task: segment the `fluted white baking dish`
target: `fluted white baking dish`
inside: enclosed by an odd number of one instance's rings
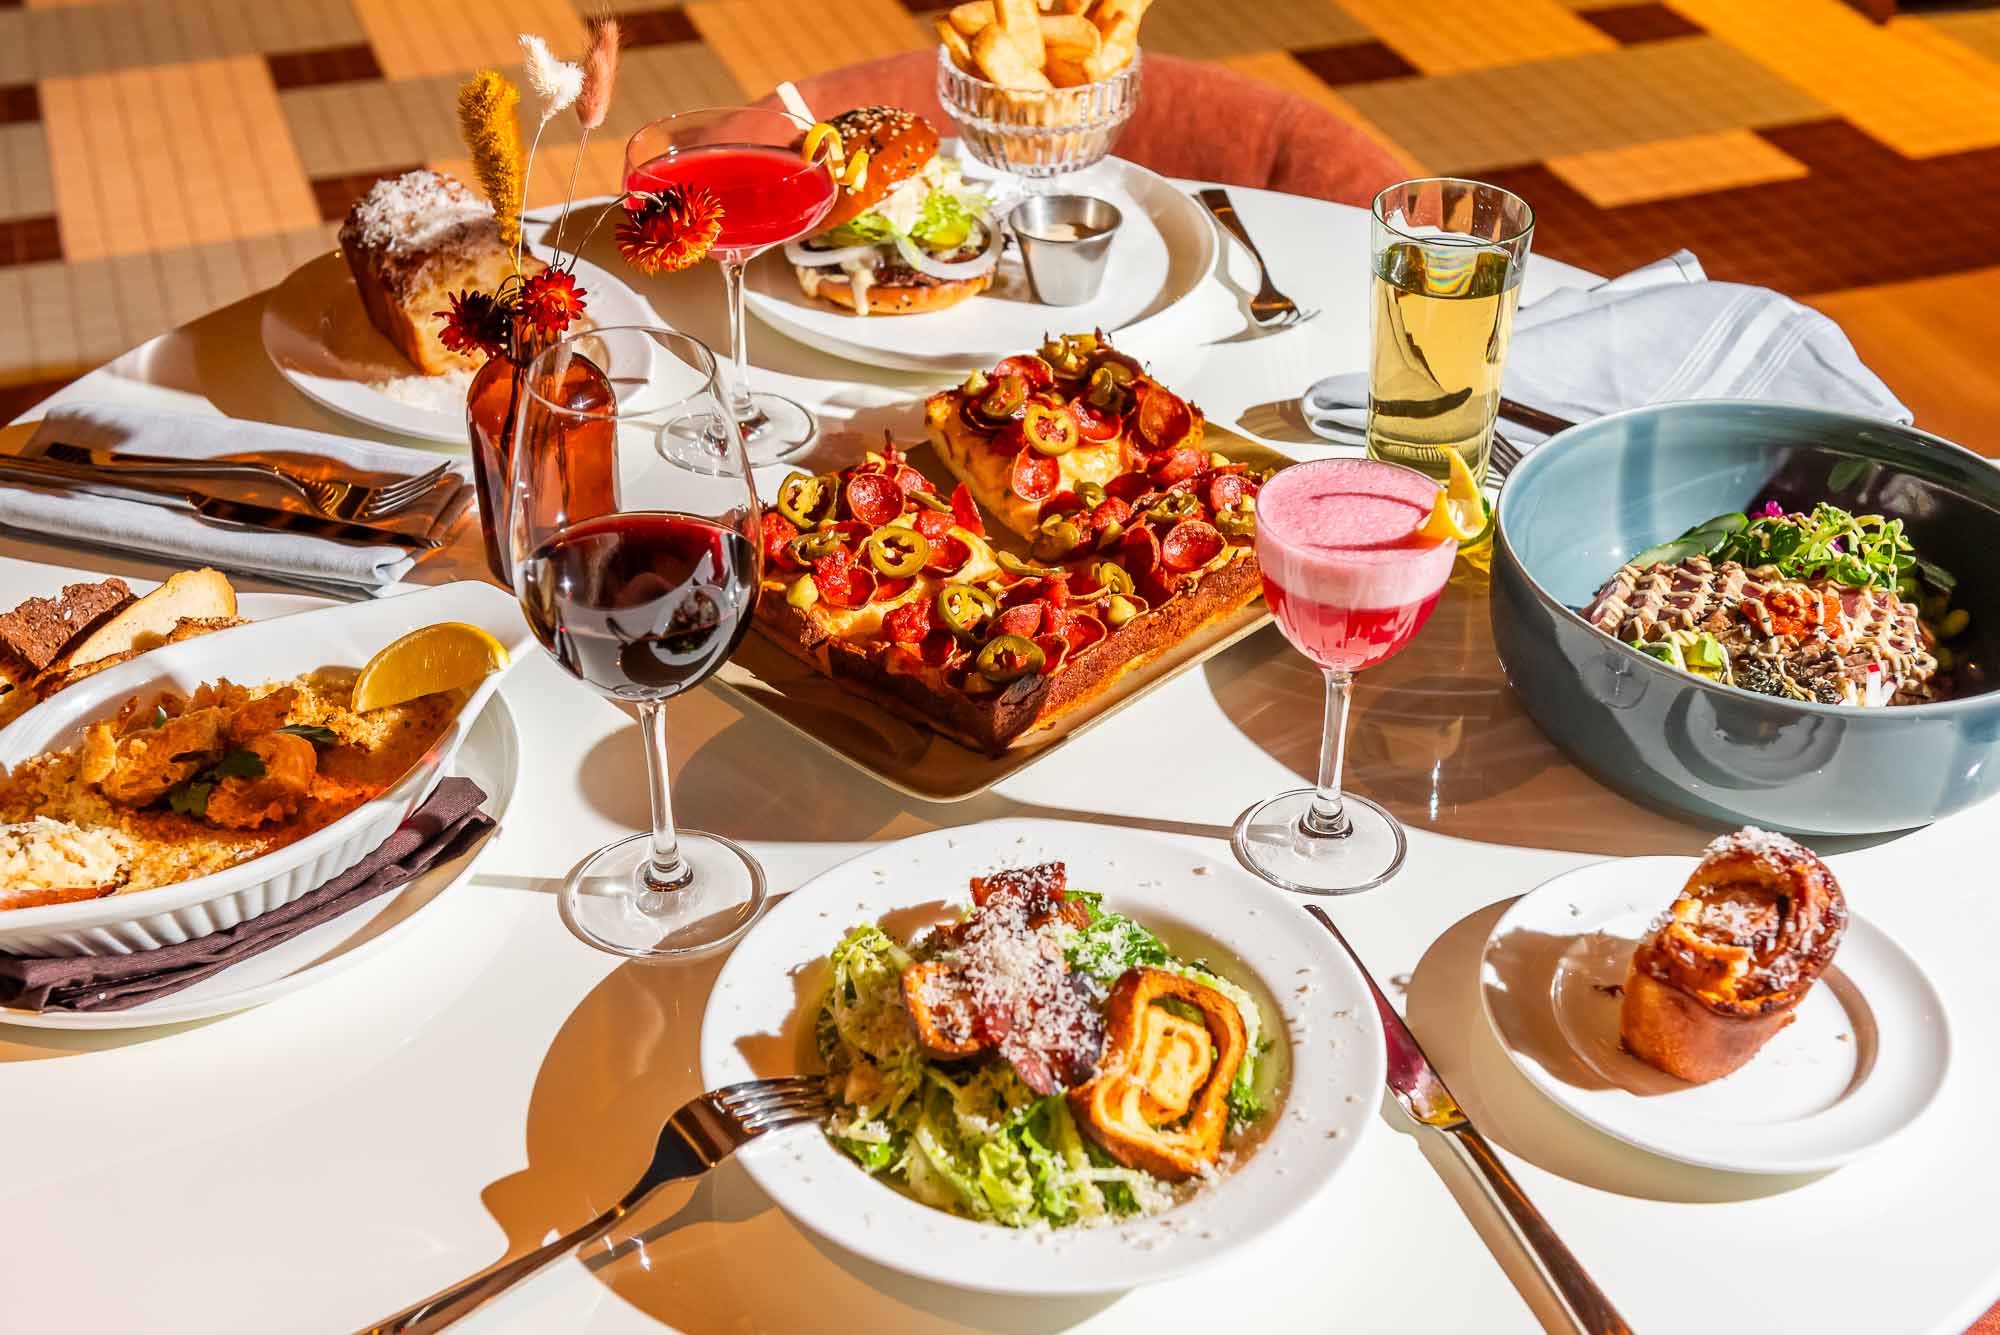
[[[113,714],[128,696],[168,688],[184,692],[221,676],[246,685],[285,680],[322,667],[358,667],[395,638],[418,626],[445,621],[470,622],[494,635],[517,661],[533,644],[514,598],[491,584],[463,580],[405,595],[338,605],[244,625],[157,649],[85,680],[31,709],[0,732],[0,765],[9,766],[79,740],[88,724]],[[475,690],[424,756],[389,790],[333,823],[284,848],[213,874],[165,886],[88,901],[0,911],[0,954],[104,955],[148,950],[221,931],[295,900],[348,868],[377,846],[429,795],[504,673],[495,672]]]

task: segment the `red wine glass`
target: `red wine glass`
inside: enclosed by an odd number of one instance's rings
[[[665,701],[705,680],[734,650],[749,626],[760,576],[757,499],[741,435],[727,411],[716,357],[702,342],[666,328],[614,327],[574,335],[544,350],[527,368],[513,454],[510,533],[516,588],[526,619],[543,647],[567,673],[609,698],[636,707],[644,739],[651,800],[651,829],[601,848],[571,872],[558,898],[564,921],[577,936],[599,949],[643,960],[672,960],[725,946],[749,926],[766,898],[763,871],[746,850],[720,835],[676,828],[670,807]],[[576,459],[608,455],[616,468],[612,491],[570,487],[567,473]],[[675,425],[695,417],[727,424],[721,429],[677,437]]]
[[[1454,564],[1456,542],[1426,540],[1417,531],[1431,512],[1440,488],[1434,481],[1411,469],[1366,459],[1327,459],[1282,468],[1257,494],[1255,545],[1268,604],[1285,638],[1322,669],[1326,697],[1317,785],[1278,794],[1245,810],[1234,827],[1232,845],[1242,863],[1286,890],[1325,895],[1353,893],[1384,883],[1400,868],[1407,848],[1403,828],[1389,812],[1366,798],[1343,792],[1341,784],[1349,696],[1354,674],[1399,652],[1429,618]]]
[[[720,229],[712,249],[724,275],[733,366],[726,400],[741,428],[752,462],[764,465],[787,457],[810,445],[818,431],[816,419],[804,406],[776,394],[750,391],[745,339],[743,282],[746,263],[765,251],[811,234],[832,209],[838,190],[824,153],[807,162],[794,147],[811,126],[783,111],[730,106],[682,112],[651,123],[633,135],[625,151],[625,187],[628,192],[650,192],[672,185],[707,189],[722,206]]]

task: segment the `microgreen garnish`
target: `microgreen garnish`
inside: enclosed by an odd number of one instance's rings
[[[1776,502],[1768,502],[1753,518],[1738,511],[1717,516],[1688,530],[1678,538],[1636,555],[1632,564],[1676,563],[1694,555],[1706,555],[1717,561],[1733,561],[1750,568],[1773,565],[1784,578],[1800,580],[1823,578],[1847,587],[1879,587],[1907,592],[1913,571],[1935,590],[1949,591],[1955,582],[1948,572],[1915,556],[1901,519],[1886,519],[1878,515],[1856,515],[1827,503],[1816,504],[1810,514],[1786,514]]]

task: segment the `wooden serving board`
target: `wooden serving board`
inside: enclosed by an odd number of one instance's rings
[[[1022,732],[1004,753],[994,756],[961,745],[845,689],[755,632],[748,634],[731,659],[708,680],[736,702],[768,712],[821,749],[866,772],[896,791],[924,800],[947,803],[969,799],[1061,748],[1065,743],[1139,700],[1176,676],[1218,654],[1267,623],[1271,616],[1262,599],[1216,618],[1150,660],[1124,672],[1103,689],[1049,723]],[[1210,426],[1203,437],[1208,447],[1260,467],[1281,466],[1292,461],[1268,447]],[[927,445],[911,449],[911,463],[950,489],[949,475]],[[997,545],[1018,546],[1006,532],[993,533]]]

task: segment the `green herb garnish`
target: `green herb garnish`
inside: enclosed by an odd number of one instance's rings
[[[1674,564],[1699,554],[1717,561],[1734,561],[1748,568],[1774,566],[1782,577],[1803,581],[1822,578],[1850,588],[1878,587],[1907,591],[1908,581],[1917,576],[1939,591],[1949,591],[1956,581],[1937,565],[1917,559],[1900,519],[1855,514],[1822,502],[1808,515],[1774,514],[1775,504],[1754,520],[1737,511],[1717,516],[1693,527],[1675,539],[1638,553],[1630,562],[1643,567],[1661,563]]]
[[[338,735],[331,729],[321,725],[294,724],[281,727],[273,730],[280,734],[302,737],[317,747],[330,747],[338,744]]]
[[[258,753],[239,747],[230,751],[214,766],[199,773],[168,791],[169,808],[176,813],[198,819],[204,818],[209,800],[217,783],[228,778],[254,779],[263,777],[268,769]]]

